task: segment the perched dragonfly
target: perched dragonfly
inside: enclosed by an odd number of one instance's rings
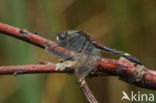
[[[101,50],[112,53],[116,54],[125,58],[129,60],[134,63],[141,65],[143,64],[135,57],[127,53],[121,52],[123,51],[118,51],[114,49],[109,48],[102,45],[97,42],[90,39],[90,36],[82,31],[64,31],[66,32],[61,32],[57,34],[57,39],[60,47],[61,46],[67,48],[68,50],[69,51],[73,51],[77,53],[82,54],[77,56],[77,59],[80,63],[81,64],[76,71],[76,75],[79,77],[84,77],[88,75],[93,69],[94,71],[97,65],[96,61],[101,57]],[[67,56],[62,55],[65,59],[69,59],[71,55],[70,56],[70,52],[69,52]],[[50,52],[53,52],[53,50],[49,49]],[[87,55],[88,56],[83,56],[83,55]]]
[[[57,52],[56,54],[60,55],[62,57],[67,60],[71,58],[70,50],[71,51],[73,51],[77,53],[78,54],[73,57],[77,59],[75,60],[79,62],[79,64],[76,70],[75,69],[75,74],[76,74],[78,78],[82,78],[86,77],[90,72],[91,74],[91,71],[95,70],[97,65],[96,61],[101,57],[101,51],[97,48],[95,46],[89,38],[87,37],[90,37],[86,35],[82,35],[83,32],[79,31],[65,31],[67,32],[62,32],[57,34],[57,38],[59,46],[61,46],[67,48],[68,50],[69,51],[67,56],[66,56],[63,54]],[[54,53],[53,49],[49,48],[51,49],[49,49],[47,50],[51,52]]]

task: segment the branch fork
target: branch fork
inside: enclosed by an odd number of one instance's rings
[[[134,85],[140,87],[149,89],[156,90],[156,71],[154,70],[150,70],[143,66],[139,65],[138,65],[127,60],[122,58],[118,60],[104,58],[100,58],[95,62],[97,62],[97,66],[96,71],[93,71],[93,75],[102,76],[106,74],[108,75],[119,76],[120,80],[122,80],[126,82]],[[12,66],[0,66],[0,75],[4,75],[13,74],[15,77],[19,74],[38,73],[73,73],[75,70],[76,65],[77,67],[77,61],[72,60],[74,61],[64,61],[56,64],[42,61],[40,61],[41,64],[26,65]],[[48,49],[52,49],[55,53],[62,53],[67,56],[69,51],[65,48],[61,47],[56,43],[32,33],[27,31],[26,29],[22,29],[5,24],[1,23],[0,24],[0,33],[19,39],[37,46],[44,49],[48,46]],[[89,103],[97,103],[96,99],[93,95],[88,87],[86,82],[84,78],[79,81],[80,87],[81,88]],[[71,57],[73,57],[77,54],[75,52],[71,52]]]

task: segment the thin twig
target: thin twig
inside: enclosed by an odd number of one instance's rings
[[[84,94],[89,103],[98,103],[98,102],[89,88],[84,78],[80,83],[80,87]]]

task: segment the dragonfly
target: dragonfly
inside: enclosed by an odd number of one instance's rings
[[[60,54],[62,53],[57,53],[60,55],[65,59],[67,60],[71,58],[70,50],[71,51],[73,51],[79,54],[79,55],[76,56],[77,59],[80,64],[78,68],[76,69],[75,74],[76,74],[78,78],[84,78],[94,70],[96,70],[97,65],[98,65],[96,61],[101,57],[101,51],[103,51],[111,53],[116,54],[125,58],[134,63],[139,64],[137,65],[142,65],[141,61],[135,57],[129,54],[122,51],[120,51],[106,47],[93,40],[91,40],[90,36],[86,33],[82,31],[74,30],[69,30],[67,31],[66,31],[58,33],[56,38],[58,42],[59,46],[61,46],[67,48],[69,52],[67,56],[63,55]],[[52,49],[48,49],[48,51],[53,52],[53,50]]]

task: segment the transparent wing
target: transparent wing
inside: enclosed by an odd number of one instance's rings
[[[62,58],[62,56],[60,52],[58,56],[58,52],[57,54],[53,49],[54,48],[49,48],[48,41],[47,42],[47,47],[46,45],[45,49],[47,56],[57,59],[58,58]],[[35,32],[36,35],[41,35],[47,38],[50,38],[51,40],[55,40],[55,38],[57,34],[57,32],[50,32],[44,33],[46,32],[43,33],[39,32],[41,33]],[[58,47],[53,47],[56,48]]]
[[[71,51],[78,52],[80,52],[83,47],[84,44],[86,40],[86,38],[82,36],[79,35],[77,36],[70,37],[65,40],[63,40],[59,42],[58,41],[59,46],[61,46],[68,49],[68,55],[64,55],[64,53],[63,52],[65,51],[58,52],[56,52],[52,49],[57,48],[57,46],[53,48],[49,48],[47,44],[47,47],[46,48],[47,54],[51,55],[53,57],[58,57],[56,58],[61,57],[65,59],[69,59],[71,55],[70,56]],[[57,55],[59,56],[56,56]]]
[[[60,58],[61,60],[61,56],[57,55],[54,51],[55,50],[50,49],[49,46],[46,46],[45,49],[47,56],[51,57],[55,59],[56,59]]]
[[[85,43],[86,39],[84,36],[78,35],[76,36],[70,37],[65,40],[64,40],[60,42],[59,41],[60,46],[66,47],[67,48],[71,50],[76,52],[80,52],[83,47],[84,43]],[[71,34],[70,36],[72,36]]]
[[[79,66],[75,72],[76,76],[79,78],[81,77],[82,78],[86,77],[88,74],[95,70],[96,70],[96,68],[98,64],[97,65],[97,61],[101,56],[101,51],[99,49],[95,48],[93,44],[89,41],[88,46],[87,44],[85,49],[84,47],[85,51],[84,49],[85,52],[82,52],[81,55],[77,55],[77,59],[79,63]]]

